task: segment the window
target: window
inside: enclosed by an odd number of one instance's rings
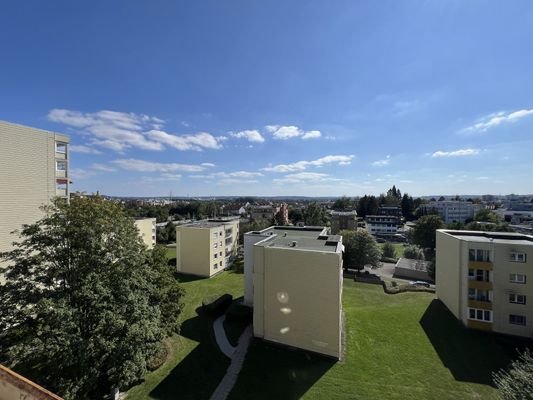
[[[518,283],[525,284],[526,282],[526,276],[522,274],[510,274],[510,282],[513,283]]]
[[[488,290],[469,288],[468,291],[468,296],[470,300],[489,302],[491,301],[491,292]]]
[[[218,245],[216,242],[214,245],[215,250],[217,248],[218,246]]]
[[[214,269],[218,269],[218,263],[214,263],[213,266]]]
[[[222,252],[221,253],[220,251],[219,256],[222,257]]]
[[[56,160],[56,171],[66,171],[67,167],[67,162],[62,160]]]
[[[468,309],[469,315],[469,319],[487,322],[492,322],[492,311],[479,309],[470,308]]]
[[[516,252],[512,252],[511,255],[511,261],[514,262],[518,262],[525,263],[526,261],[526,253]]]
[[[218,233],[216,232],[214,232],[213,235],[214,238],[217,238],[218,237]]]
[[[222,267],[222,263],[223,264],[221,260],[220,262],[220,266]]]
[[[222,248],[222,241],[220,241],[219,244]]]
[[[489,282],[490,280],[490,271],[469,269],[469,279],[472,280]]]
[[[486,262],[490,261],[490,252],[489,250],[477,249],[469,249],[469,261],[479,261]]]
[[[510,294],[509,297],[509,301],[510,303],[521,304],[526,304],[526,296],[524,295],[514,294]]]
[[[525,326],[526,324],[526,317],[521,315],[516,315],[510,314],[509,317],[509,323],[512,324]]]
[[[56,152],[59,153],[66,153],[67,148],[67,144],[63,142],[55,142],[56,148]]]
[[[217,257],[218,259],[218,255],[216,252],[214,255],[215,260]]]

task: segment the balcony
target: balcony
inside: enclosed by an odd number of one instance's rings
[[[469,299],[468,302],[468,307],[471,308],[481,309],[488,310],[492,310],[492,302],[478,299]]]
[[[232,232],[233,234],[232,230],[227,230],[225,231],[225,235],[226,241],[227,239],[232,237]]]
[[[481,270],[492,271],[493,269],[493,263],[489,261],[469,261],[468,267],[471,269],[477,269]]]
[[[492,330],[492,323],[490,322],[471,320],[467,320],[467,327],[469,328],[481,330],[490,331]]]
[[[470,288],[482,290],[492,290],[493,288],[493,283],[489,281],[477,280],[473,279],[469,279],[468,284],[468,288]]]
[[[56,188],[56,196],[65,197],[67,196],[67,191],[66,189]]]
[[[56,178],[66,178],[67,176],[67,171],[65,170],[56,170]]]

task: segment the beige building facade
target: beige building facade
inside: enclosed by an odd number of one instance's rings
[[[342,250],[342,236],[327,235],[327,228],[305,227],[288,227],[278,226],[245,234],[245,303],[253,306],[253,327],[254,337],[323,354],[339,359],[342,353]]]
[[[331,233],[336,234],[343,230],[357,230],[357,212],[354,210],[350,211],[331,211]]]
[[[18,374],[6,367],[0,364],[0,400],[62,400],[62,398],[29,380]]]
[[[222,218],[218,219],[211,219],[178,226],[176,228],[176,261],[177,271],[181,273],[194,275],[204,277],[210,277],[224,270],[230,266],[233,259],[237,255],[239,232],[239,218]]]
[[[437,230],[436,266],[436,295],[464,325],[471,328],[533,338],[533,236],[511,233]]]
[[[70,181],[69,166],[70,162],[69,147],[69,137],[64,135],[0,121],[0,251],[9,251],[12,247],[11,243],[17,238],[9,233],[15,230],[20,230],[23,224],[33,223],[42,217],[41,205],[49,203],[52,198],[57,196],[68,201],[70,189]]]
[[[149,249],[153,249],[156,244],[156,218],[139,218],[135,219],[134,223],[138,230],[141,238],[145,244]]]

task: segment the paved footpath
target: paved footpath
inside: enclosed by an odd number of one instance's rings
[[[223,328],[223,322],[226,316],[223,316],[215,321],[214,326],[216,340],[223,353],[231,357],[231,362],[225,375],[209,400],[225,400],[236,382],[239,373],[242,367],[252,335],[252,325],[249,325],[244,331],[239,338],[238,346],[235,348],[230,345]],[[226,351],[230,352],[227,346],[231,347],[231,355],[226,354]],[[220,337],[221,341],[219,341],[219,336],[223,336],[223,339]],[[224,343],[224,338],[227,343],[227,345]]]
[[[225,314],[215,320],[213,326],[216,342],[220,349],[227,357],[232,358],[232,357],[236,349],[237,348],[232,346],[227,338],[223,324],[225,320]]]

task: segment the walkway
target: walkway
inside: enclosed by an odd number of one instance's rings
[[[223,324],[225,317],[224,315],[216,320],[214,324],[215,338],[222,352],[231,358],[231,363],[225,375],[211,397],[211,400],[225,400],[236,382],[239,373],[242,367],[252,335],[252,325],[249,325],[244,331],[239,338],[238,346],[236,348],[231,346],[224,331]]]

